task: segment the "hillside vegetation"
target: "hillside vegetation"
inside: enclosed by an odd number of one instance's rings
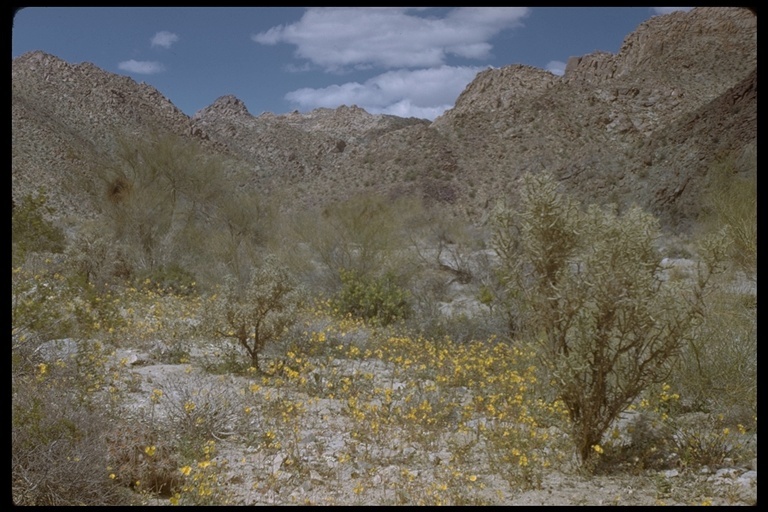
[[[756,461],[756,308],[754,251],[756,211],[741,204],[755,199],[754,181],[733,181],[717,195],[701,197],[709,206],[709,220],[695,236],[672,244],[660,235],[657,219],[638,208],[623,211],[578,202],[547,175],[527,175],[519,200],[498,204],[488,230],[481,230],[417,200],[362,195],[298,218],[280,213],[267,198],[232,190],[224,162],[198,155],[182,141],[165,138],[121,151],[89,188],[101,212],[70,239],[51,221],[45,195],[31,195],[14,207],[12,290],[13,498],[19,504],[122,504],[156,501],[187,504],[315,503],[464,504],[507,503],[552,484],[553,474],[626,479],[683,472],[679,485],[670,487],[660,475],[653,498],[617,494],[609,499],[629,503],[736,503],[751,500],[755,490],[748,482],[725,493],[718,481],[699,476]],[[716,172],[733,173],[730,159]]]
[[[36,51],[12,61],[12,498],[19,505],[424,504],[656,505],[753,504],[757,487],[757,388],[756,19],[747,9],[698,8],[651,19],[627,37],[618,54],[597,53],[571,59],[563,77],[520,65],[481,72],[446,114],[434,121],[371,115],[356,107],[252,116],[237,97],[224,96],[189,119],[151,86]]]

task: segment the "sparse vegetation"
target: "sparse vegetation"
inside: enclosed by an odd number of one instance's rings
[[[385,504],[466,505],[507,503],[522,492],[544,491],[553,472],[578,476],[582,461],[595,471],[593,478],[681,468],[719,467],[733,460],[748,464],[756,450],[756,328],[753,296],[729,290],[728,274],[721,274],[713,293],[706,292],[728,237],[705,237],[688,271],[661,267],[655,218],[639,210],[615,211],[576,204],[542,176],[528,180],[518,209],[499,211],[495,245],[499,260],[484,246],[488,234],[405,197],[389,202],[374,196],[358,197],[292,224],[260,198],[228,193],[226,181],[192,187],[199,168],[171,181],[157,165],[145,168],[158,187],[144,198],[160,214],[144,245],[136,236],[151,219],[126,208],[85,225],[68,241],[19,252],[12,269],[12,386],[13,498],[17,504]],[[192,163],[169,142],[165,149],[152,144],[122,162],[129,170],[170,157],[169,169]],[[666,480],[659,479],[653,493],[689,505],[711,500],[712,492],[678,496]],[[104,208],[119,208],[147,186],[133,177]],[[469,304],[463,309],[451,302],[455,296]]]
[[[52,223],[50,218],[55,212],[47,203],[47,195],[43,190],[36,194],[23,197],[18,205],[13,204],[12,213],[12,261],[14,266],[22,262],[28,252],[47,252],[58,253],[64,251],[65,237],[64,232]]]

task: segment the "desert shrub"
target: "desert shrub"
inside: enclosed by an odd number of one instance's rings
[[[246,281],[239,280],[234,276],[228,276],[220,293],[215,295],[208,301],[205,316],[206,328],[219,337],[235,341],[238,347],[246,352],[250,365],[259,371],[259,356],[267,344],[277,341],[296,320],[296,312],[301,302],[301,292],[287,268],[277,263],[274,258],[267,257],[261,265],[252,272],[250,278]]]
[[[173,433],[179,453],[194,458],[196,450],[211,438],[221,438],[231,433],[236,422],[241,398],[228,382],[211,382],[214,377],[196,372],[190,372],[175,378],[171,378],[157,387],[163,392],[156,402],[164,411],[164,422],[168,431]]]
[[[138,493],[148,493],[164,497],[168,497],[181,487],[182,476],[178,469],[181,465],[176,448],[172,443],[173,438],[167,429],[167,425],[162,425],[155,420],[132,413],[126,416],[126,421],[117,428],[111,430],[107,436],[108,448],[107,446],[109,476],[116,484],[129,488]]]
[[[12,366],[12,489],[14,502],[18,505],[111,505],[125,502],[115,482],[109,478],[108,433],[119,426],[118,417],[109,400],[105,400],[100,390],[111,385],[105,366],[105,354],[102,347],[82,341],[68,357],[59,353],[55,360],[43,358],[39,347],[20,360],[14,356]]]
[[[422,314],[423,310],[414,308],[415,313],[411,315],[406,323],[409,330],[424,338],[433,340],[450,339],[460,344],[468,343],[473,341],[487,339],[493,337],[508,338],[508,331],[504,319],[500,316],[481,309],[468,309],[461,311],[448,311],[439,309]]]
[[[422,213],[421,220],[415,228],[411,230],[412,236],[411,241],[421,261],[426,264],[450,275],[450,281],[465,284],[469,283],[474,277],[476,264],[472,261],[473,253],[483,248],[483,242],[478,233],[474,231],[470,225],[453,215],[448,211],[434,205]]]
[[[109,421],[100,412],[76,407],[62,400],[61,393],[43,393],[28,387],[24,394],[16,394],[13,401],[12,438],[12,486],[14,503],[18,505],[112,505],[121,503],[120,494],[104,469],[108,468],[107,450],[103,435],[109,427]]]
[[[104,290],[116,281],[126,281],[133,277],[134,271],[133,266],[126,255],[128,251],[123,244],[114,240],[109,233],[105,231],[106,226],[98,222],[83,224],[66,250],[68,273],[78,276],[85,282],[93,285],[100,290]]]
[[[716,231],[725,226],[732,241],[730,256],[735,265],[750,277],[756,272],[757,260],[757,207],[756,190],[757,186],[756,171],[756,153],[754,148],[749,148],[739,157],[733,156],[725,157],[713,165],[708,175],[708,187],[703,199],[704,211],[702,222],[705,231]]]
[[[635,461],[645,469],[664,469],[674,466],[678,459],[675,447],[674,428],[667,419],[657,413],[644,412],[637,415],[630,426],[630,438],[629,449],[625,456],[632,455],[631,460]]]
[[[84,337],[101,330],[116,329],[122,325],[123,321],[116,303],[109,292],[103,293],[96,289],[92,284],[83,282],[78,276],[66,276],[53,270],[41,270],[35,274],[20,267],[12,269],[12,334],[15,340],[34,336],[44,341],[49,339],[67,337]]]
[[[679,389],[687,408],[736,417],[745,424],[757,412],[757,312],[754,294],[743,294],[723,289],[707,296],[704,306],[706,313],[694,336],[683,348],[682,356],[677,363],[672,374],[675,387]]]
[[[604,451],[596,461],[596,470],[606,473],[615,472],[618,468],[639,471],[651,469],[659,470],[676,467],[680,462],[677,448],[676,423],[681,414],[680,394],[674,391],[671,384],[665,383],[649,385],[641,395],[613,424],[603,439],[602,447]]]
[[[226,194],[226,199],[216,204],[216,212],[213,224],[214,229],[206,230],[204,244],[212,259],[203,263],[209,267],[209,261],[217,261],[224,272],[234,275],[243,280],[247,279],[249,270],[258,259],[264,247],[270,243],[278,230],[270,228],[276,223],[275,204],[253,193],[231,190]],[[209,269],[205,269],[207,274],[212,274]]]
[[[12,260],[14,265],[22,264],[26,253],[43,251],[56,253],[63,252],[65,245],[65,235],[63,231],[49,220],[54,211],[47,203],[47,194],[42,190],[35,194],[28,194],[21,198],[18,205],[14,204],[12,211]]]
[[[97,169],[97,179],[92,183],[85,183],[101,207],[100,232],[110,243],[120,247],[127,261],[134,270],[151,272],[174,263],[193,271],[197,268],[193,264],[203,267],[209,266],[212,255],[221,251],[222,245],[216,234],[225,231],[229,219],[225,210],[233,202],[240,203],[240,195],[235,194],[228,179],[226,163],[220,159],[204,155],[201,148],[195,144],[174,136],[157,136],[138,142],[122,136],[113,155]],[[243,205],[236,204],[232,207],[236,209]]]
[[[745,464],[755,456],[756,447],[755,436],[742,423],[732,426],[724,421],[721,415],[697,415],[693,421],[679,421],[676,429],[675,442],[675,447],[682,463],[691,467],[707,466],[711,468],[721,467],[726,464]]]
[[[401,276],[409,271],[410,263],[408,228],[410,221],[420,213],[419,203],[407,198],[401,198],[394,201],[383,196],[371,194],[362,194],[343,202],[331,204],[321,211],[311,211],[297,217],[291,230],[306,255],[305,259],[312,261],[320,271],[314,274],[308,269],[310,278],[321,291],[334,293],[340,288],[342,271],[352,271],[362,277],[380,275],[391,269]]]
[[[390,272],[378,277],[365,277],[354,271],[341,270],[342,289],[335,298],[334,305],[343,314],[349,313],[355,317],[364,319],[378,325],[388,325],[407,318],[411,311],[407,292],[398,285],[394,275]]]
[[[722,238],[710,239],[694,285],[661,280],[661,258],[655,243],[658,233],[658,221],[636,207],[619,216],[613,209],[591,206],[584,210],[571,198],[561,193],[553,179],[546,175],[525,177],[519,211],[501,209],[497,218],[496,249],[502,261],[502,274],[509,289],[509,300],[520,317],[523,339],[536,345],[549,380],[568,409],[572,436],[582,462],[586,465],[599,448],[603,435],[618,415],[650,385],[666,377],[670,364],[690,337],[701,314],[702,291],[721,261],[725,245]]]
[[[49,280],[39,274],[33,274],[20,267],[12,268],[12,336],[14,341],[13,346],[21,345],[34,335],[44,340],[67,335],[72,326],[72,318],[58,307],[61,285],[58,279],[52,287]]]

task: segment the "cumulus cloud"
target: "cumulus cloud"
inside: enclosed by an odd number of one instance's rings
[[[677,11],[682,11],[686,12],[691,10],[693,7],[652,7],[653,12],[658,15],[668,14]]]
[[[155,74],[164,71],[164,67],[160,62],[144,61],[138,61],[131,59],[131,60],[120,62],[117,67],[121,70],[127,71],[131,73],[142,74]]]
[[[333,108],[343,105],[356,105],[373,114],[383,113],[407,117],[434,119],[453,106],[458,96],[484,67],[455,67],[443,65],[437,68],[413,70],[394,70],[380,74],[362,83],[352,82],[320,88],[302,88],[286,94],[285,98],[303,109],[309,110],[320,107]]]
[[[415,12],[429,13],[427,9],[389,8],[309,8],[297,23],[281,25],[251,36],[253,41],[266,45],[284,43],[296,45],[296,56],[330,71],[338,71],[349,68],[368,68],[372,66],[388,68],[419,68],[443,65],[449,55],[472,59],[488,59],[492,48],[488,41],[502,30],[522,25],[521,20],[529,14],[529,9],[522,7],[451,8],[443,17],[429,16],[416,16]]]
[[[565,62],[555,60],[547,63],[546,70],[558,76],[564,75],[566,66]]]
[[[151,47],[160,46],[166,48],[170,48],[172,44],[173,44],[179,40],[179,36],[174,33],[166,31],[160,31],[153,36],[151,40]]]

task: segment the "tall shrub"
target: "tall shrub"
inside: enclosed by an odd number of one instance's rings
[[[623,410],[650,384],[661,381],[700,317],[702,292],[724,251],[721,239],[711,242],[695,285],[662,280],[661,255],[655,247],[659,227],[654,217],[634,207],[621,216],[613,209],[594,206],[583,209],[571,198],[559,191],[556,182],[547,175],[527,175],[518,210],[501,209],[497,216],[495,246],[502,262],[501,274],[507,286],[509,307],[514,309],[520,321],[522,337],[536,344],[552,385],[568,409],[573,439],[582,462],[586,463],[598,448],[604,433]]]

